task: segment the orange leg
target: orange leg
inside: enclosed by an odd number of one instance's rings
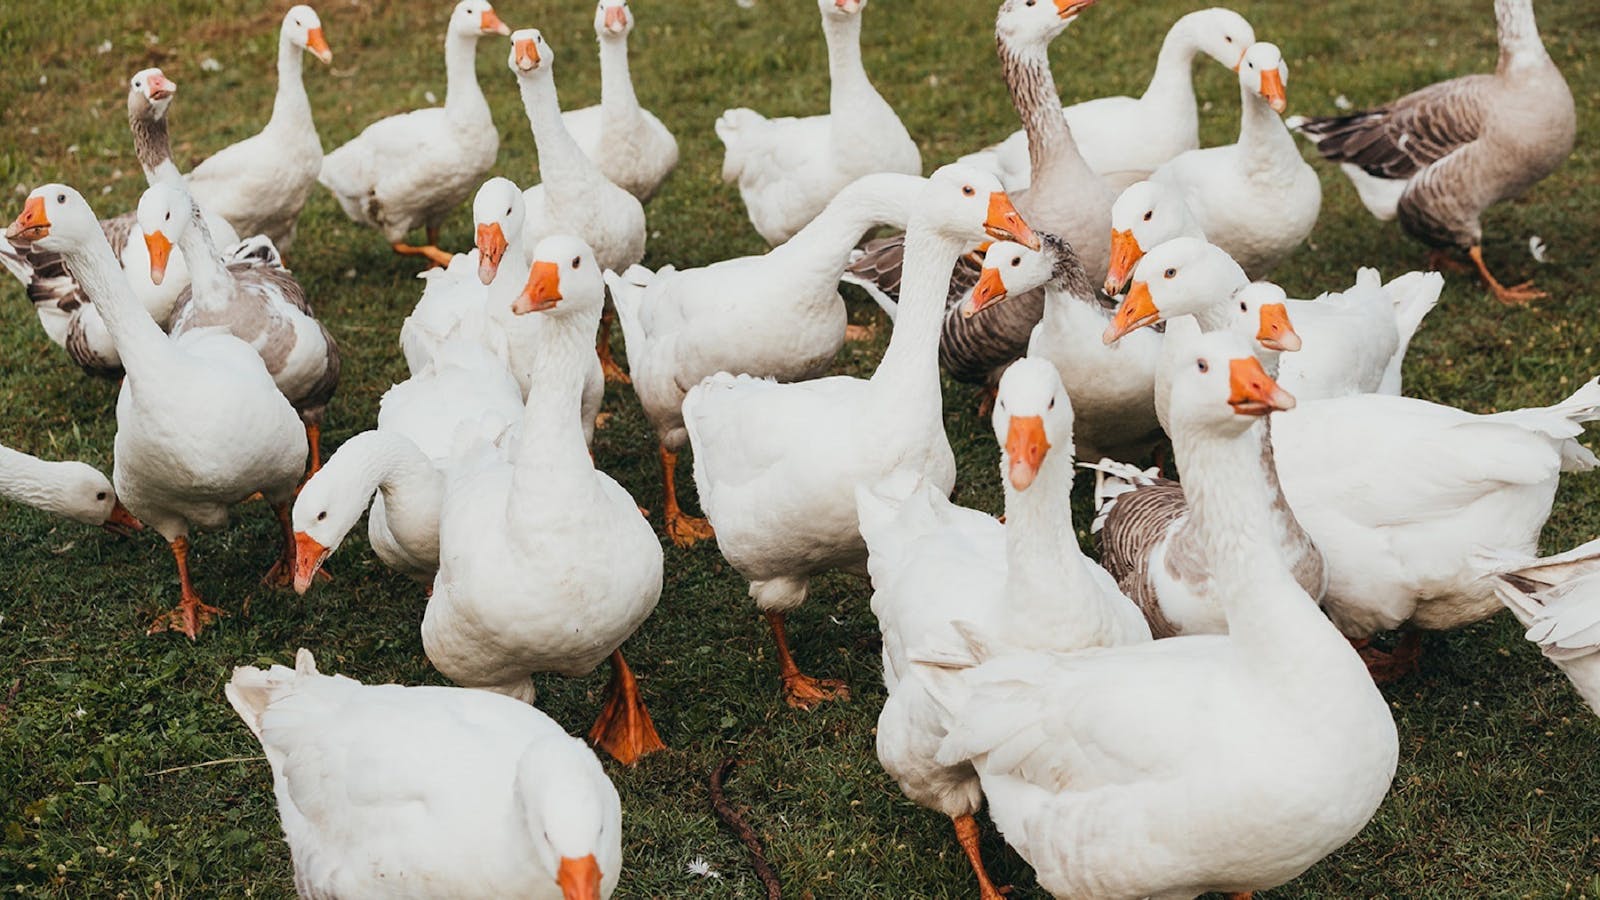
[[[610,656],[613,674],[604,707],[588,735],[590,741],[625,765],[633,765],[644,755],[666,749],[656,730],[640,695],[636,681],[619,649]]]
[[[191,582],[187,559],[190,544],[187,537],[181,536],[170,543],[180,577],[181,599],[179,606],[155,619],[146,633],[152,634],[169,629],[182,632],[193,641],[210,621],[225,614],[222,609],[205,604]]]
[[[675,484],[675,473],[677,465],[677,454],[662,446],[659,450],[665,488],[665,504],[664,517],[666,530],[673,543],[681,547],[689,547],[698,541],[714,538],[714,531],[707,519],[688,516],[681,511],[677,500]]]
[[[610,347],[610,338],[612,327],[616,314],[611,306],[607,305],[603,311],[597,336],[596,349],[601,362],[603,372],[606,381],[627,384],[631,384],[631,378],[613,358]]]
[[[1469,255],[1476,267],[1481,278],[1497,300],[1506,305],[1524,305],[1534,300],[1547,297],[1548,293],[1532,288],[1532,280],[1510,287],[1504,286],[1491,274],[1482,257],[1481,246],[1475,245],[1469,249]]]
[[[395,253],[403,255],[418,255],[426,257],[434,267],[444,267],[449,265],[452,255],[431,244],[422,246],[415,246],[397,242],[391,245]]]
[[[1380,685],[1388,684],[1418,671],[1421,652],[1421,638],[1419,631],[1405,631],[1392,651],[1386,652],[1371,646],[1367,639],[1351,640],[1352,645],[1364,661],[1375,682]]]
[[[274,506],[274,511],[279,523],[283,538],[279,559],[272,566],[263,578],[262,583],[270,587],[283,589],[292,587],[296,560],[295,544],[291,505],[287,502]]]
[[[310,450],[311,460],[309,468],[306,474],[307,480],[321,468],[320,438],[320,424],[306,423],[305,430]]]
[[[982,859],[979,847],[979,826],[971,814],[952,818],[955,829],[957,840],[967,857],[979,884],[981,900],[1000,900],[1008,892],[1010,888],[997,888],[988,875]]]
[[[987,418],[992,414],[997,398],[997,385],[987,385],[980,390],[977,411],[978,417]]]
[[[833,679],[818,679],[803,674],[798,668],[791,653],[786,636],[785,613],[773,611],[766,613],[766,618],[773,632],[777,647],[780,675],[787,704],[794,708],[811,709],[821,702],[833,699],[848,700],[850,695],[848,687],[841,681]]]

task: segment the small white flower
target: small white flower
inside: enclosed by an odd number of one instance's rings
[[[101,193],[102,195],[106,195],[112,193],[113,187],[109,184],[102,186]]]
[[[741,8],[747,9],[755,7],[755,0],[736,0],[737,5]]]
[[[14,193],[25,198],[30,192],[26,185],[19,183],[14,186]],[[3,621],[3,616],[0,616],[0,621]]]
[[[940,84],[940,80],[937,74],[930,74],[926,80],[929,87],[938,87]]]
[[[1334,99],[1334,105],[1341,110],[1348,110],[1353,107],[1353,103],[1345,95],[1341,94]]]
[[[688,874],[706,878],[719,879],[723,877],[708,861],[701,857],[697,857],[686,865]]]
[[[1201,109],[1202,112],[1209,112],[1214,107],[1211,101],[1207,100],[1202,104]]]
[[[144,39],[147,45],[155,45],[160,43],[160,37],[156,34],[149,31],[144,31]]]
[[[40,75],[38,83],[42,86],[46,85],[48,82],[48,77],[45,75]]]
[[[75,154],[79,151],[78,145],[74,144],[69,145],[66,152],[69,154]]]
[[[114,47],[113,42],[108,39],[101,42],[96,49],[97,54],[103,55],[112,51]]]
[[[1548,262],[1547,255],[1547,245],[1539,236],[1535,235],[1529,238],[1528,245],[1530,254],[1536,262],[1543,263]]]
[[[80,719],[86,716],[87,712],[81,705],[75,708],[73,715]]]
[[[429,103],[436,103],[437,101],[436,94],[431,91],[426,91],[424,95],[425,100]]]
[[[220,71],[223,67],[221,63],[213,57],[208,57],[200,62],[200,67],[203,71],[212,72]]]

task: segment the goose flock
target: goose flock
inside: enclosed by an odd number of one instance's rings
[[[416,583],[426,660],[457,687],[380,685],[322,673],[306,648],[287,666],[235,668],[225,697],[264,750],[300,897],[605,898],[628,880],[620,801],[601,757],[629,766],[690,736],[658,732],[622,648],[664,600],[665,542],[725,559],[772,633],[778,696],[797,711],[851,697],[845,682],[801,670],[788,623],[820,575],[856,573],[881,631],[885,700],[875,731],[878,760],[910,801],[948,818],[974,879],[949,891],[999,900],[978,841],[982,811],[1055,898],[1233,897],[1286,884],[1360,834],[1389,792],[1401,749],[1394,715],[1377,686],[1418,668],[1421,633],[1464,628],[1506,609],[1600,713],[1600,541],[1540,558],[1538,542],[1564,475],[1600,468],[1580,437],[1600,415],[1600,377],[1538,407],[1480,414],[1404,395],[1406,352],[1445,286],[1439,272],[1360,269],[1307,300],[1266,279],[1313,233],[1324,190],[1308,148],[1346,173],[1367,208],[1428,248],[1433,268],[1460,254],[1496,301],[1524,305],[1544,296],[1529,283],[1506,286],[1484,263],[1482,213],[1554,173],[1575,145],[1574,98],[1541,42],[1531,0],[1493,0],[1500,54],[1496,69],[1427,86],[1374,110],[1284,120],[1295,42],[1271,43],[1234,10],[1197,9],[1172,23],[1144,94],[1063,104],[1049,65],[1053,41],[1116,14],[1092,0],[1003,0],[993,23],[1003,83],[1022,130],[936,169],[869,77],[860,49],[869,0],[817,0],[831,86],[825,113],[785,119],[738,107],[702,124],[725,144],[722,172],[769,251],[696,267],[646,266],[649,204],[679,162],[678,140],[634,93],[628,0],[599,0],[594,12],[603,101],[563,110],[550,39],[536,28],[512,29],[486,0],[460,0],[443,23],[444,105],[390,115],[325,153],[303,82],[302,57],[333,58],[317,11],[294,5],[279,29],[276,102],[261,131],[180,172],[168,128],[180,84],[158,67],[132,73],[125,98],[130,135],[148,186],[135,209],[107,219],[72,185],[36,186],[0,240],[0,259],[33,304],[45,337],[88,375],[119,380],[112,475],[0,447],[0,495],[84,525],[160,534],[177,568],[177,605],[144,625],[197,639],[227,611],[202,597],[189,568],[195,530],[225,528],[236,505],[264,500],[282,531],[265,583],[305,594],[363,518],[375,557]],[[285,258],[319,183],[349,218],[428,269],[395,324],[408,377],[383,393],[376,421],[323,456],[322,430],[341,375],[340,345]],[[1003,517],[964,507],[945,413],[944,376],[978,386],[1000,460]],[[593,447],[608,380],[630,382],[659,455],[665,497],[632,497]],[[829,373],[850,337],[841,283],[862,287],[894,324],[867,378]],[[538,681],[590,673],[605,662],[612,679],[584,739],[539,709]],[[1237,142],[1200,147],[1195,63],[1232,70],[1240,99]],[[480,50],[506,60],[532,135],[495,120],[478,79]],[[525,186],[494,173],[501,140],[531,141],[542,181]],[[440,246],[442,225],[467,204],[475,245],[456,254]],[[1071,498],[1079,469],[1093,471],[1094,519],[1075,522]],[[686,452],[703,517],[686,509],[677,485]],[[612,318],[619,322],[628,371],[610,356]]]

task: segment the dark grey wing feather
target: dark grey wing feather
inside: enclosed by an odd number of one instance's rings
[[[1495,81],[1492,75],[1472,75],[1436,84],[1408,95],[1383,108],[1336,117],[1308,118],[1297,129],[1315,142],[1319,153],[1331,161],[1355,164],[1373,176],[1391,179],[1408,179],[1427,166],[1478,138]]]
[[[113,363],[94,352],[85,333],[81,316],[73,316],[69,322],[64,346],[70,358],[87,374],[111,380],[118,380],[125,374],[123,369],[119,363]]]
[[[1020,295],[1009,296],[984,308],[970,317],[963,315],[964,303],[959,302],[948,310],[941,331],[939,354],[941,366],[955,379],[962,382],[984,384],[992,380],[996,370],[1025,355],[1032,331],[1043,316],[1046,294],[1042,287]]]
[[[111,247],[114,256],[119,259],[137,223],[135,212],[128,212],[113,218],[101,220],[99,224]]]
[[[1107,511],[1098,538],[1102,566],[1118,583],[1120,588],[1141,608],[1155,637],[1170,637],[1177,631],[1163,614],[1150,579],[1150,557],[1173,524],[1187,513],[1187,503],[1181,486],[1175,481],[1158,478],[1152,484],[1142,485],[1118,496]]]
[[[891,299],[898,300],[901,285],[904,250],[904,235],[871,240],[864,245],[860,256],[846,268],[848,272],[860,280],[874,285]]]

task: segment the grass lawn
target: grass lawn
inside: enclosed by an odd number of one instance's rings
[[[61,897],[290,897],[290,868],[259,747],[221,697],[231,666],[289,661],[298,646],[313,649],[323,669],[371,682],[442,683],[421,652],[419,587],[379,566],[359,532],[329,563],[337,579],[302,599],[258,586],[275,552],[276,527],[265,505],[248,504],[226,531],[199,535],[194,555],[199,589],[232,613],[194,643],[143,629],[178,597],[171,557],[150,532],[125,540],[6,504],[0,515],[0,894]],[[624,801],[626,870],[617,897],[759,897],[740,845],[709,814],[705,776],[726,755],[744,761],[730,782],[792,897],[971,897],[974,884],[944,818],[908,803],[875,761],[872,730],[883,696],[868,586],[848,577],[823,578],[791,626],[806,671],[848,680],[854,699],[803,714],[781,704],[769,636],[737,575],[710,544],[668,551],[664,597],[627,651],[669,750],[630,770],[607,764]],[[1600,724],[1505,614],[1480,626],[1428,638],[1421,672],[1386,689],[1402,737],[1393,793],[1358,839],[1273,896],[1600,896]],[[157,64],[181,85],[170,119],[181,168],[260,128],[270,109],[281,2],[15,0],[0,7],[0,210],[9,221],[27,189],[53,179],[77,185],[103,215],[131,209],[143,187],[123,116],[127,77]],[[1481,412],[1557,401],[1595,372],[1595,224],[1600,221],[1599,4],[1543,2],[1539,24],[1580,108],[1578,150],[1558,175],[1487,216],[1488,261],[1508,283],[1535,276],[1552,297],[1525,309],[1504,309],[1458,275],[1412,346],[1407,392]],[[639,0],[632,49],[638,95],[679,137],[683,163],[650,207],[649,265],[697,265],[762,249],[734,188],[723,184],[713,118],[729,105],[786,115],[822,111],[827,94],[825,54],[811,1]],[[1496,54],[1490,0],[1343,0],[1307,5],[1249,0],[1232,4],[1287,55],[1291,113],[1331,113],[1340,94],[1362,107],[1448,76],[1492,68]],[[1015,129],[991,43],[992,1],[874,0],[864,32],[867,69],[919,141],[929,168]],[[376,234],[353,227],[320,188],[305,211],[290,262],[344,350],[344,380],[329,413],[329,447],[373,425],[378,395],[405,374],[395,336],[420,291],[416,260],[395,258]],[[331,150],[375,118],[444,97],[441,33],[450,4],[336,0],[319,8],[336,60],[330,70],[308,58],[306,80],[324,145]],[[110,471],[116,385],[84,377],[46,337],[9,278],[0,294],[0,443],[51,458],[79,458]],[[1068,100],[1140,90],[1167,24],[1199,2],[1106,0],[1055,43],[1055,74]],[[1348,284],[1359,264],[1391,276],[1422,264],[1424,249],[1366,215],[1343,176],[1325,166],[1323,216],[1309,243],[1274,275],[1296,297]],[[568,108],[599,101],[591,4],[507,1],[498,11],[512,27],[540,26],[557,54],[557,83]],[[661,509],[654,439],[629,389],[610,386],[595,457],[646,506]],[[962,502],[998,512],[997,448],[968,388],[951,385],[945,398]],[[478,70],[503,135],[498,173],[528,185],[537,178],[533,145],[499,38],[484,41]],[[1600,532],[1600,477],[1578,475],[1562,488],[1542,546],[1563,550]],[[584,679],[540,678],[541,707],[575,732],[588,728],[605,686],[606,669]],[[1239,110],[1235,76],[1206,60],[1197,73],[1206,143],[1232,140]],[[889,329],[873,306],[854,303],[854,320],[879,323],[877,346],[845,348],[836,371],[870,373]],[[1038,897],[1027,868],[990,830],[984,844],[997,878]],[[442,244],[466,250],[472,230],[465,207],[450,219]],[[704,857],[722,878],[687,875],[686,863]],[[1547,264],[1529,258],[1531,234],[1549,244]]]

